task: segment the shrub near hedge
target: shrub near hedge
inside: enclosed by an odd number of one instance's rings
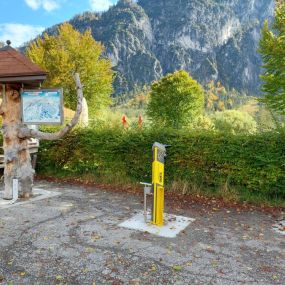
[[[191,185],[195,184],[205,189],[210,187],[214,189],[226,184],[239,189],[264,194],[272,197],[285,198],[285,155],[284,134],[270,133],[248,136],[237,136],[206,132],[200,133],[194,133],[183,131],[166,130],[148,131],[125,131],[110,129],[104,130],[88,129],[74,131],[62,140],[54,142],[41,142],[38,164],[38,172],[43,174],[59,176],[88,177],[105,183],[151,181],[152,144],[156,141],[172,145],[168,152],[166,163],[166,184],[170,184],[174,181],[183,181]]]

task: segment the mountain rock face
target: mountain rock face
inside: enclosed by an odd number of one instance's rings
[[[104,13],[98,14],[89,12],[71,19],[70,23],[80,31],[90,28],[95,39],[102,42],[106,48],[105,53],[111,59],[117,75],[115,81],[115,89],[117,95],[122,93],[129,92],[137,86],[142,86],[160,78],[165,74],[181,69],[189,71],[191,75],[201,83],[205,83],[213,79],[222,82],[226,87],[247,92],[253,95],[259,93],[259,78],[261,61],[257,51],[260,34],[265,19],[272,19],[274,12],[274,0],[140,0],[136,3],[131,0],[120,0],[117,4]]]

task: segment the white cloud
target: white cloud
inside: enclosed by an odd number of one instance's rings
[[[107,10],[112,4],[113,6],[113,3],[109,0],[89,0],[90,5],[92,10],[100,12],[103,11]]]
[[[28,6],[34,10],[38,10],[38,9],[42,8],[47,11],[50,12],[58,8],[59,8],[60,5],[58,0],[25,0],[25,1]]]
[[[25,0],[26,4],[31,8],[34,10],[35,10],[39,9],[41,5],[41,1],[39,0]]]
[[[0,41],[6,42],[6,40],[10,40],[12,42],[12,46],[14,47],[18,47],[22,45],[24,43],[34,38],[38,35],[43,32],[45,28],[44,27],[27,25],[15,23],[6,23],[4,24],[0,24]]]
[[[43,8],[47,11],[49,12],[58,8],[59,8],[59,3],[58,3],[54,1],[43,1]]]

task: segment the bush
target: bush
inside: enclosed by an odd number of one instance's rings
[[[202,114],[204,106],[204,91],[201,85],[190,76],[187,72],[182,70],[166,76],[152,85],[151,89],[149,102],[147,106],[147,114],[154,125],[162,127],[170,127],[178,129],[189,124],[197,116]]]
[[[210,117],[204,116],[203,117],[202,115],[197,117],[191,123],[188,127],[191,129],[199,131],[204,130],[214,130],[215,128],[215,126],[213,122]]]
[[[233,134],[253,134],[257,132],[257,124],[253,117],[248,114],[248,113],[240,111],[234,110],[225,110],[227,111],[220,112],[216,112],[212,117],[213,122],[215,126],[215,129],[221,131],[225,132],[229,132]]]
[[[274,197],[285,197],[285,155],[284,134],[268,133],[248,136],[206,132],[194,133],[187,131],[161,130],[151,131],[126,131],[105,129],[97,130],[89,129],[85,130],[77,130],[58,142],[42,142],[38,163],[38,171],[45,174],[78,177],[88,177],[94,181],[98,181],[106,183],[137,183],[141,181],[151,181],[152,144],[156,141],[172,145],[168,152],[166,167],[166,184],[170,185],[173,181],[181,181],[193,185],[197,185],[202,189],[218,189],[226,185],[242,191]]]

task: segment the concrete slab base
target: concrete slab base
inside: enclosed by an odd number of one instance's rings
[[[141,231],[156,235],[161,237],[170,238],[174,238],[191,223],[196,219],[181,216],[177,216],[169,214],[165,214],[164,219],[165,223],[164,226],[157,226],[150,223],[145,223],[144,216],[142,211],[130,219],[118,225],[121,227]],[[150,211],[147,216],[147,220],[150,221],[151,217]]]
[[[3,191],[0,191],[0,210],[8,208],[22,205],[45,199],[46,199],[61,195],[61,193],[60,192],[50,191],[38,188],[34,188],[33,191],[34,196],[32,198],[28,199],[18,199],[17,201],[13,200],[5,200],[1,197],[3,197]]]

